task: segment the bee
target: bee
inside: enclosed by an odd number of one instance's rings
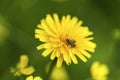
[[[76,46],[75,41],[71,39],[66,39],[67,44],[71,46],[73,48]]]

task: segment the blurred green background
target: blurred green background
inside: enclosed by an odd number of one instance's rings
[[[38,40],[34,38],[34,31],[36,27],[36,25],[41,22],[39,21],[43,18],[45,18],[46,14],[50,13],[50,14],[54,13],[58,13],[59,16],[70,14],[72,16],[76,16],[81,20],[83,20],[84,24],[82,25],[86,25],[89,26],[90,30],[94,32],[94,37],[95,37],[94,41],[97,45],[96,52],[93,54],[91,59],[89,59],[87,63],[83,63],[79,58],[79,63],[80,64],[76,65],[72,63],[70,66],[66,66],[66,69],[70,78],[70,80],[85,80],[85,79],[90,77],[90,70],[89,70],[92,63],[97,60],[103,63],[107,64],[110,70],[110,73],[108,77],[108,80],[120,80],[120,0],[0,0],[0,80],[21,80],[19,79],[14,77],[10,72],[10,67],[15,66],[16,64],[19,60],[19,56],[22,54],[26,54],[29,56],[31,65],[35,66],[36,70],[37,71],[33,74],[35,75],[39,75],[44,78],[45,73],[45,69],[44,69],[46,65],[49,61],[49,57],[45,58],[44,59],[41,55],[40,56],[41,52],[36,50],[36,46],[40,44]]]

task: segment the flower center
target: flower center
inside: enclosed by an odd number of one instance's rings
[[[77,47],[76,46],[75,42],[77,42],[69,36],[67,35],[63,35],[65,36],[61,36],[60,39],[62,41],[63,45],[65,45],[66,46],[67,44],[67,47],[73,48]]]

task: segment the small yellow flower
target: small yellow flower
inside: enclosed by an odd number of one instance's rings
[[[93,63],[91,67],[91,71],[92,79],[95,80],[107,80],[107,75],[109,74],[109,70],[106,64],[99,64],[101,63],[97,61]]]
[[[64,15],[60,21],[59,18],[57,14],[53,14],[53,19],[52,16],[49,14],[48,14],[45,19],[42,19],[40,24],[38,24],[37,28],[35,31],[35,38],[37,38],[44,43],[38,46],[37,48],[38,50],[43,49],[45,49],[45,51],[41,54],[45,57],[51,54],[50,59],[53,60],[54,60],[55,57],[57,57],[57,67],[60,67],[62,65],[63,59],[68,65],[72,62],[70,61],[73,61],[73,63],[77,64],[78,62],[76,58],[77,55],[82,61],[86,62],[88,60],[85,58],[89,58],[92,56],[86,51],[94,52],[94,50],[96,46],[96,44],[90,41],[91,39],[92,41],[93,37],[89,37],[94,33],[92,32],[90,32],[87,26],[82,26],[83,21],[82,23],[81,19],[79,22],[77,17],[70,18],[72,17],[69,15],[65,16]]]
[[[54,67],[54,68],[50,76],[50,80],[69,80],[69,77],[64,67]]]
[[[27,55],[21,55],[20,57],[20,61],[16,66],[16,68],[11,67],[13,68],[11,68],[11,73],[13,73],[15,77],[16,76],[21,76],[21,74],[25,75],[29,75],[33,73],[35,70],[33,66],[29,66],[28,68],[28,62],[29,60]]]
[[[33,76],[29,76],[25,79],[28,80],[42,80],[42,78],[38,76],[37,75],[34,79]]]

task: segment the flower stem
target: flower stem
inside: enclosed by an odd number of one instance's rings
[[[57,58],[56,58],[52,61],[47,74],[44,80],[49,80],[51,74],[55,66],[56,66]]]

